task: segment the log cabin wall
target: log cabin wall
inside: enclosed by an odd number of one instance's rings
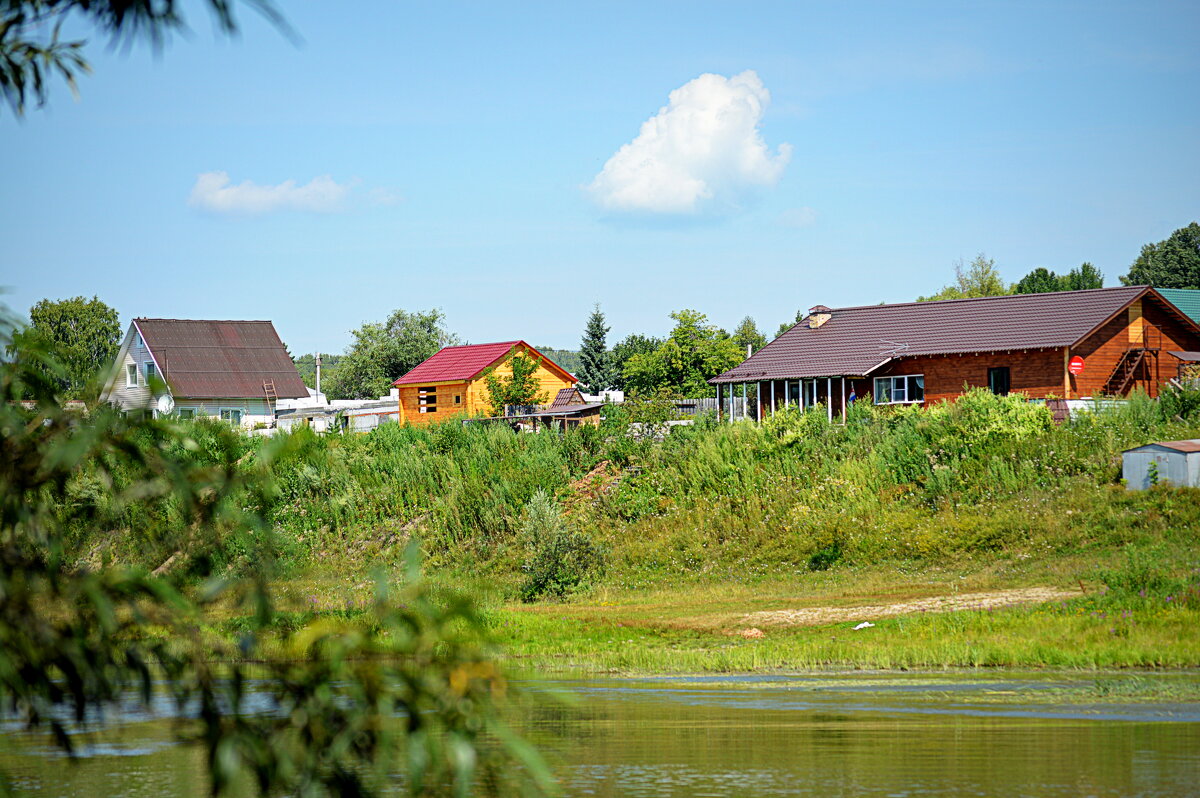
[[[422,385],[404,385],[399,387],[399,422],[421,426],[435,423],[468,413],[467,394],[468,383],[463,381],[433,382]],[[426,388],[434,388],[435,400],[432,413],[427,395],[424,404],[426,412],[422,412],[422,394]]]
[[[1063,397],[1065,364],[1062,349],[1048,349],[974,354],[912,357],[894,361],[878,371],[875,376],[924,375],[924,404],[927,406],[940,401],[952,401],[964,393],[964,388],[989,387],[989,368],[1009,368],[1010,392],[1022,392],[1033,398],[1043,398],[1049,394]],[[873,382],[871,392],[864,395],[873,398]]]
[[[1068,357],[1078,356],[1084,358],[1085,368],[1080,375],[1067,375],[1070,386],[1069,398],[1091,397],[1101,395],[1110,376],[1126,351],[1147,341],[1149,346],[1160,347],[1157,375],[1152,360],[1139,374],[1134,386],[1153,396],[1157,396],[1162,385],[1177,375],[1178,360],[1166,353],[1172,350],[1181,351],[1200,351],[1200,337],[1167,311],[1151,295],[1135,302],[1069,352]]]
[[[540,391],[546,394],[546,404],[552,402],[560,389],[574,387],[575,383],[556,368],[548,368],[542,355],[534,350],[521,347],[520,351],[525,355],[538,360],[538,366],[535,376]],[[467,390],[468,396],[467,400],[469,412],[474,415],[491,415],[490,394],[485,376],[481,375],[469,383]],[[498,377],[508,378],[512,376],[511,361],[506,358],[504,362],[497,364],[492,373]]]

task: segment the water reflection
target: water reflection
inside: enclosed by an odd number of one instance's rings
[[[878,674],[670,679],[539,679],[526,685],[536,693],[567,689],[579,697],[573,705],[552,701],[534,703],[515,723],[551,756],[567,795],[596,796],[1174,796],[1196,795],[1200,778],[1200,704],[1056,703],[1049,692],[1071,684],[1071,679],[1037,675],[1012,678]],[[0,765],[13,780],[16,793],[44,796],[199,796],[207,794],[202,750],[175,742],[170,702],[154,706],[157,718],[134,706],[118,714],[122,724],[86,736],[81,760],[67,763],[41,739],[9,732],[0,736]],[[1154,678],[1200,679],[1195,673]]]

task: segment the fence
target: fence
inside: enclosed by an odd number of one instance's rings
[[[725,417],[730,413],[730,400],[727,396],[724,401],[714,397],[674,400],[673,402],[681,416],[694,416],[706,413],[716,414],[720,410]],[[748,400],[738,397],[734,397],[732,410],[740,417],[744,416]]]

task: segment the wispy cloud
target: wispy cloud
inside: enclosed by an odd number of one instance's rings
[[[327,175],[317,177],[302,185],[293,180],[287,180],[275,185],[262,185],[246,180],[238,184],[232,184],[229,175],[223,171],[200,173],[189,195],[189,206],[213,213],[232,215],[258,215],[277,211],[292,210],[320,213],[332,213],[344,210],[348,198],[357,181],[338,183]]]
[[[612,156],[587,188],[594,199],[604,209],[618,212],[687,215],[735,210],[747,193],[776,184],[791,156],[791,146],[783,143],[773,155],[758,130],[771,96],[754,70],[748,70],[730,78],[706,73],[670,93],[668,104],[642,125],[638,136]]]

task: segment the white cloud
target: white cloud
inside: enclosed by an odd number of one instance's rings
[[[757,128],[771,99],[756,72],[748,70],[730,78],[706,73],[670,93],[668,104],[642,125],[638,136],[612,156],[587,188],[600,207],[613,211],[670,214],[688,214],[735,209],[739,199],[752,190],[776,184],[791,156],[791,146],[783,143],[773,155]]]
[[[254,215],[283,210],[296,210],[320,213],[330,213],[342,210],[346,200],[354,186],[354,182],[339,184],[327,175],[314,178],[306,184],[298,186],[295,180],[288,180],[276,185],[260,185],[248,180],[234,185],[225,171],[204,172],[198,176],[189,198],[189,206],[216,213],[234,215]]]
[[[777,219],[778,224],[785,227],[800,228],[812,226],[816,221],[817,215],[815,209],[805,206],[801,207],[788,209],[780,213]]]

